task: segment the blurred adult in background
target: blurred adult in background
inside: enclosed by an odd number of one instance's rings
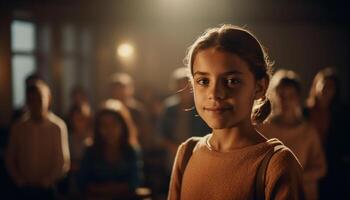
[[[159,134],[156,134],[156,126],[159,120],[163,107],[162,98],[158,95],[156,90],[147,84],[143,84],[139,89],[137,93],[138,99],[145,105],[145,109],[149,117],[149,121],[152,135],[150,135],[151,146],[143,152],[144,164],[145,184],[152,189],[153,194],[152,198],[161,200],[166,198],[166,194],[167,190],[166,186],[169,181],[165,179],[166,175],[166,171],[165,164],[166,155],[163,147],[161,141]]]
[[[350,183],[350,146],[348,143],[350,140],[350,135],[348,130],[349,120],[348,116],[349,108],[342,103],[340,99],[340,81],[336,73],[333,68],[326,68],[319,71],[314,78],[306,104],[306,108],[303,110],[305,115],[316,128],[319,134],[326,153],[326,158],[328,165],[328,172],[326,176],[322,181],[320,190],[321,194],[321,199],[350,199],[350,192],[348,187]]]
[[[148,115],[147,116],[149,117],[149,121],[151,122],[152,129],[156,128],[159,119],[162,113],[163,109],[163,101],[162,103],[163,98],[159,94],[154,88],[146,84],[143,84],[138,90],[137,94],[138,98],[143,104]],[[158,139],[156,134],[155,133],[153,140],[154,143],[155,141],[158,145]],[[154,132],[154,130],[151,131]]]
[[[49,111],[50,100],[51,96],[49,87],[42,80],[38,80],[26,87],[26,105],[28,110],[12,127],[6,154],[6,160],[7,168],[12,179],[19,188],[19,199],[55,199],[55,192],[54,188],[56,184],[64,175],[69,169],[70,163],[68,142],[67,133],[67,129],[64,121]]]
[[[152,129],[148,114],[145,109],[144,104],[135,98],[135,90],[133,81],[132,77],[128,74],[123,72],[119,72],[112,75],[110,82],[110,97],[117,100],[121,101],[125,105],[127,106],[134,121],[138,130],[139,130],[138,135],[140,144],[144,151],[152,148],[152,140],[153,136]]]
[[[81,86],[77,85],[79,86],[75,86],[71,91],[71,96],[70,94],[71,100],[71,107],[75,106],[76,105],[88,104],[89,106],[89,101],[88,96],[85,89]]]
[[[303,168],[303,184],[305,196],[307,200],[314,200],[318,199],[318,182],[326,173],[326,164],[324,152],[318,135],[315,128],[305,120],[302,114],[301,97],[301,84],[298,76],[294,71],[288,70],[279,70],[272,77],[268,91],[268,95],[272,105],[272,112],[267,121],[263,124],[258,125],[258,130],[268,138],[277,138],[281,141],[294,152]]]
[[[11,127],[14,123],[20,119],[24,114],[28,112],[28,108],[25,102],[22,106],[14,109],[9,123],[7,124],[0,124],[0,178],[1,176],[0,183],[0,188],[2,188],[3,194],[8,195],[10,199],[13,193],[15,193],[14,187],[16,187],[12,182],[6,169],[4,160],[6,148],[8,143]],[[43,82],[43,78],[37,73],[33,73],[33,74],[28,75],[25,80],[25,87],[26,87],[34,83],[39,80]]]
[[[71,157],[71,166],[72,166],[71,170],[74,171],[80,170],[79,169],[80,162],[82,158],[87,147],[91,146],[93,142],[92,119],[91,109],[87,103],[82,103],[74,106],[70,108],[69,115],[68,127],[69,133],[69,142]]]
[[[178,146],[187,139],[193,136],[203,136],[211,132],[211,130],[207,125],[198,115],[194,107],[194,102],[193,95],[191,89],[191,85],[188,78],[188,72],[186,67],[181,67],[174,70],[172,74],[170,86],[174,94],[166,99],[164,102],[164,110],[161,116],[159,124],[159,130],[160,134],[163,139],[163,143],[168,153],[168,171],[170,175],[171,171],[172,165],[175,157]]]
[[[68,129],[69,133],[69,142],[71,153],[71,159],[72,171],[77,171],[79,168],[79,164],[81,160],[85,150],[88,146],[92,145],[93,139],[93,116],[91,106],[90,106],[86,92],[84,88],[80,86],[75,86],[71,91],[71,101],[69,110],[67,118]]]
[[[93,144],[93,136],[92,115],[90,107],[86,102],[81,102],[71,107],[69,112],[68,119],[69,141],[69,145],[71,157],[71,168],[68,180],[65,181],[66,185],[63,185],[67,188],[64,188],[70,197],[75,198],[79,197],[79,191],[77,187],[77,174],[80,168],[80,164],[83,157],[87,148]]]
[[[79,184],[86,199],[129,199],[134,197],[136,188],[142,185],[142,169],[141,150],[136,138],[137,130],[132,118],[126,106],[121,101],[115,100],[107,100],[97,112],[95,120],[95,133],[94,142],[92,146],[88,148],[82,161],[78,179]]]
[[[162,159],[155,160],[155,157],[158,157],[158,152],[157,148],[158,146],[156,140],[155,128],[151,120],[151,113],[148,113],[149,109],[145,107],[145,103],[136,98],[134,83],[133,79],[128,73],[122,72],[117,72],[112,75],[110,81],[110,94],[111,98],[121,101],[127,107],[138,130],[138,140],[142,149],[143,160],[144,162],[145,182],[147,185],[152,187],[152,185],[156,177],[153,176],[152,171],[157,170],[159,173],[159,170],[153,165],[157,165],[157,161]]]
[[[84,88],[80,86],[75,86],[71,91],[71,101],[69,110],[66,121],[67,119],[69,138],[69,142],[71,153],[71,167],[72,165],[71,171],[77,171],[79,168],[79,164],[84,154],[85,149],[93,143],[93,126],[92,121],[93,116],[91,106],[90,106],[86,92]]]
[[[13,112],[12,116],[11,123],[13,123],[19,119],[28,111],[27,104],[24,104],[22,107],[18,108],[16,108]],[[44,81],[42,77],[38,74],[37,73],[33,73],[33,74],[28,75],[25,80],[25,87],[27,87],[33,84],[38,81]]]

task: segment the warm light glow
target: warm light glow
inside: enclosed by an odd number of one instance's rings
[[[130,44],[126,43],[122,43],[124,44],[119,45],[117,49],[117,55],[123,58],[131,58],[133,56],[134,52],[134,47]]]

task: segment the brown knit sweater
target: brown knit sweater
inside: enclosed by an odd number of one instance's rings
[[[169,200],[230,200],[245,200],[254,199],[254,186],[257,169],[263,158],[274,144],[268,141],[229,152],[219,152],[208,149],[206,142],[210,135],[207,135],[198,142],[188,163],[181,182],[180,167],[182,163],[185,147],[188,143],[188,141],[181,144],[178,150],[173,168],[168,197]],[[266,199],[300,199],[303,194],[301,176],[302,170],[300,165],[294,155],[289,149],[278,151],[271,159],[267,171],[265,185],[265,193]]]

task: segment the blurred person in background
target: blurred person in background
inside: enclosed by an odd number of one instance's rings
[[[88,98],[86,92],[84,88],[80,86],[75,86],[71,91],[71,103],[67,117],[68,130],[69,136],[69,142],[71,154],[71,161],[72,171],[77,171],[79,168],[79,164],[81,160],[85,150],[87,147],[92,145],[93,141],[93,124],[92,126],[93,119],[93,115],[91,107],[89,103]]]
[[[162,114],[160,118],[159,127],[159,131],[161,136],[168,155],[167,162],[168,175],[170,176],[174,159],[179,145],[183,142],[189,138],[193,136],[203,136],[211,132],[211,130],[203,120],[198,115],[194,107],[194,101],[192,92],[191,87],[188,76],[188,69],[185,67],[181,67],[174,70],[171,76],[170,88],[174,94],[166,99],[164,102],[164,109]]]
[[[138,136],[140,144],[144,151],[148,151],[147,150],[152,148],[152,140],[153,136],[152,129],[149,117],[147,112],[143,103],[139,101],[135,98],[135,92],[134,83],[132,77],[128,74],[123,72],[119,72],[112,75],[110,82],[110,98],[121,101],[128,108],[133,119],[139,132]]]
[[[85,90],[82,86],[76,86],[72,89],[71,94],[71,102],[72,100],[71,104],[74,106],[75,105],[84,104],[82,103],[87,103],[88,101],[88,97]]]
[[[79,191],[77,187],[76,178],[76,174],[79,169],[81,160],[87,147],[91,145],[93,141],[92,120],[92,112],[88,97],[85,89],[81,85],[76,85],[71,89],[70,94],[70,103],[67,114],[65,113],[64,119],[68,127],[68,136],[71,159],[71,167],[69,172],[67,176],[59,182],[57,186],[57,190],[61,197],[59,198],[64,198],[68,197],[72,199],[79,197]]]
[[[350,183],[350,146],[348,143],[350,140],[350,135],[347,130],[348,130],[349,120],[348,116],[349,110],[348,106],[342,103],[340,99],[340,81],[334,69],[329,67],[319,71],[314,78],[309,94],[304,111],[304,114],[314,126],[319,134],[326,154],[326,158],[328,166],[328,172],[325,178],[321,182],[320,193],[321,191],[320,199],[350,199],[350,192],[348,187]]]
[[[87,147],[92,145],[93,141],[93,133],[91,124],[92,118],[91,110],[88,104],[82,103],[83,104],[73,106],[70,110],[69,115],[69,121],[68,125],[69,135],[69,141],[71,156],[71,166],[72,166],[71,170],[76,171],[79,169],[79,165],[83,155]]]
[[[134,122],[138,131],[138,140],[142,149],[142,155],[144,163],[144,167],[145,183],[152,187],[155,178],[152,172],[154,168],[158,172],[160,170],[153,166],[158,164],[154,162],[158,156],[156,136],[155,132],[151,117],[151,113],[149,113],[149,108],[146,108],[145,103],[136,98],[136,91],[133,78],[129,74],[125,72],[117,72],[112,75],[110,79],[110,98],[121,101],[128,109]]]
[[[12,179],[19,189],[17,194],[19,199],[55,199],[55,185],[65,174],[69,170],[70,164],[67,130],[64,121],[49,111],[50,100],[51,96],[50,90],[45,82],[38,80],[26,86],[26,103],[27,111],[12,127],[6,154],[6,160],[7,168]]]
[[[165,199],[167,188],[166,186],[169,181],[165,178],[167,175],[165,164],[166,162],[166,156],[162,142],[159,134],[156,134],[156,128],[163,108],[163,104],[161,96],[157,92],[157,91],[148,84],[144,83],[138,90],[137,94],[141,102],[145,105],[145,109],[149,117],[150,127],[152,128],[149,143],[151,144],[147,151],[143,151],[144,164],[145,184],[151,188],[154,195],[152,196],[155,200],[159,199],[160,200]]]
[[[22,117],[28,110],[27,105],[28,104],[24,104],[23,106],[14,110],[12,116],[11,122],[12,124]],[[25,80],[25,87],[27,87],[33,84],[38,81],[42,81],[45,82],[41,76],[37,73],[33,73],[33,74],[28,75]]]
[[[142,185],[142,167],[141,150],[137,140],[137,129],[127,107],[121,101],[115,100],[107,100],[97,112],[95,120],[95,133],[94,142],[92,146],[88,148],[82,161],[78,178],[79,185],[86,199],[130,199],[134,197],[135,193],[135,189]]]
[[[152,127],[156,127],[158,121],[163,110],[163,105],[162,98],[158,91],[157,91],[152,87],[145,83],[139,89],[137,94],[138,94],[140,101],[144,104],[151,122]],[[158,135],[154,135],[155,137]]]
[[[73,198],[80,194],[77,187],[76,177],[78,172],[80,168],[80,164],[83,157],[87,148],[93,144],[93,139],[92,115],[90,107],[86,102],[81,102],[71,107],[69,112],[68,119],[69,143],[70,152],[71,156],[71,169],[69,175],[68,182],[65,189],[69,191],[69,195]]]
[[[298,76],[294,71],[288,70],[279,70],[272,77],[268,91],[268,96],[272,105],[272,110],[271,114],[265,123],[257,126],[258,130],[268,138],[276,138],[280,140],[295,153],[296,156],[303,167],[303,184],[306,200],[314,200],[318,199],[318,182],[326,173],[326,164],[324,152],[318,135],[315,128],[305,120],[302,114],[301,97],[301,84]]]

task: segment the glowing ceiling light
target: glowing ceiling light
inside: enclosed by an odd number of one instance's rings
[[[134,47],[130,44],[126,43],[122,43],[124,44],[119,45],[117,49],[117,54],[119,57],[126,58],[131,58],[133,56],[134,52]]]

